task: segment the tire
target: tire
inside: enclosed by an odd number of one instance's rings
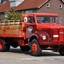
[[[64,56],[64,47],[62,47],[59,51],[60,55],[63,56]]]
[[[6,50],[6,48],[4,40],[1,40],[0,38],[0,52],[5,52]]]
[[[23,51],[29,51],[30,50],[29,46],[20,46],[21,51],[25,52]]]
[[[36,56],[42,55],[41,54],[42,51],[39,45],[37,40],[35,39],[33,39],[30,44],[31,51],[31,55]]]
[[[8,44],[6,44],[6,50],[4,51],[9,52],[10,49],[10,45]]]

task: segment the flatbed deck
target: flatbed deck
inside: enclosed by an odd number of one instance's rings
[[[2,21],[1,23],[0,21],[0,37],[23,37],[21,28],[22,26],[20,21],[18,22],[12,21],[14,22],[6,22]]]

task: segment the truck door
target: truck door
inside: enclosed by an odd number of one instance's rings
[[[26,38],[28,38],[32,35],[36,28],[36,26],[34,16],[30,16],[29,15],[27,24],[26,29]]]

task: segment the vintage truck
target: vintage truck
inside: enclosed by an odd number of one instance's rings
[[[37,56],[41,54],[42,50],[48,50],[48,49],[56,51],[60,53],[60,55],[64,55],[64,26],[61,25],[59,21],[59,16],[58,14],[46,13],[35,13],[31,14],[22,14],[21,16],[21,20],[19,21],[11,21],[13,20],[9,21],[1,21],[0,24],[0,52],[8,51],[10,50],[10,46],[13,46],[15,48],[18,46],[20,46],[20,49],[23,51],[28,51],[30,50],[32,55]]]

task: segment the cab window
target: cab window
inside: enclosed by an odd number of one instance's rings
[[[38,16],[36,17],[37,23],[58,23],[58,17],[52,16]]]
[[[28,22],[30,23],[34,23],[34,17],[33,16],[29,16],[29,18]]]

